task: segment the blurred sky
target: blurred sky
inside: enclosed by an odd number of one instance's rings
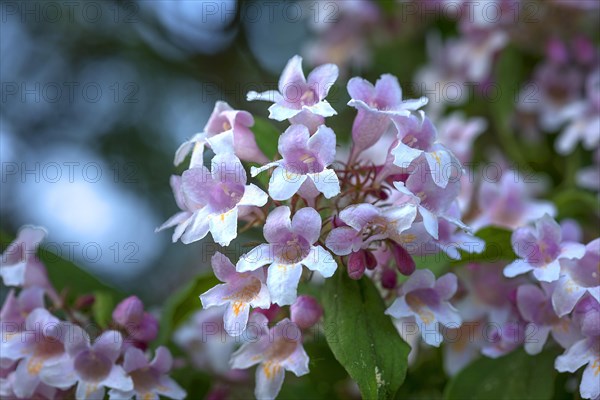
[[[170,244],[170,232],[154,233],[154,229],[177,210],[167,181],[171,174],[181,172],[172,165],[174,151],[182,141],[202,129],[217,99],[223,98],[235,107],[262,109],[244,102],[247,84],[266,81],[274,84],[281,69],[309,38],[306,7],[308,3],[248,1],[241,5],[232,0],[220,1],[87,1],[83,2],[1,1],[0,68],[2,91],[0,126],[0,154],[2,162],[1,201],[1,229],[13,235],[22,224],[35,224],[47,226],[50,233],[47,246],[113,284],[142,295],[152,293],[154,298],[167,294],[207,265],[201,256],[202,245]]]

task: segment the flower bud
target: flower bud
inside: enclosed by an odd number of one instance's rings
[[[400,273],[407,276],[411,275],[416,269],[416,265],[412,257],[403,246],[396,244],[392,244],[392,251],[397,268]]]
[[[260,313],[266,316],[269,321],[271,321],[276,317],[279,312],[281,308],[276,304],[271,304],[270,308],[267,309],[257,308],[253,310],[253,313]]]
[[[546,47],[546,52],[547,56],[551,61],[559,64],[563,64],[567,62],[569,58],[568,52],[566,47],[564,43],[560,40],[556,38],[552,38],[547,42]]]
[[[143,304],[140,299],[136,296],[130,296],[118,304],[114,310],[112,316],[114,321],[123,326],[129,325],[135,325],[139,324],[142,320],[144,312]]]
[[[377,260],[373,254],[369,251],[365,251],[366,267],[369,270],[374,270],[377,266]]]
[[[361,278],[364,274],[367,262],[366,261],[366,255],[364,250],[359,250],[358,252],[354,252],[349,255],[348,260],[348,274],[351,279],[357,280]]]
[[[296,301],[292,304],[290,308],[291,320],[302,329],[308,329],[317,323],[323,314],[323,310],[319,303],[311,296],[302,295],[297,297]]]
[[[389,289],[393,289],[396,287],[397,283],[397,276],[396,272],[392,269],[387,268],[383,270],[381,277],[381,283],[384,288]]]

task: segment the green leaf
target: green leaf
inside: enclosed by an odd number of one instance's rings
[[[478,231],[475,235],[486,242],[485,250],[481,254],[473,253],[469,253],[461,250],[461,260],[453,261],[451,265],[459,265],[471,262],[484,262],[489,263],[504,260],[512,260],[516,258],[516,256],[512,248],[511,239],[512,232],[504,228],[493,226],[489,226]]]
[[[195,311],[201,308],[200,295],[219,283],[218,279],[211,273],[210,274],[198,277],[189,283],[183,288],[173,294],[166,302],[161,312],[161,316],[159,336],[156,345],[163,345],[167,343],[172,335],[173,331]]]
[[[404,380],[407,368],[407,359],[410,348],[401,338],[392,323],[390,317],[384,314],[386,307],[373,283],[367,277],[357,281],[352,280],[342,271],[338,271],[337,275],[325,281],[322,300],[325,313],[326,339],[335,357],[357,383],[364,399],[387,399],[392,398]]]
[[[517,350],[506,356],[496,359],[482,358],[474,362],[452,379],[446,388],[444,399],[450,400],[457,399],[463,400],[474,399],[483,400],[488,399],[492,400],[509,399],[551,399],[553,395],[553,383],[557,375],[554,365],[554,360],[558,354],[552,351],[547,351],[535,356],[528,355],[524,350]]]
[[[115,306],[115,302],[113,297],[110,293],[103,291],[94,291],[94,302],[92,306],[92,312],[94,319],[99,326],[106,329],[112,320],[112,313]]]
[[[255,123],[251,129],[255,136],[258,146],[269,159],[272,160],[278,152],[278,140],[281,132],[270,122],[266,119],[257,116],[254,117]]]

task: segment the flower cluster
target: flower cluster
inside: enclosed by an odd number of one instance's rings
[[[160,346],[154,350],[154,358],[150,360],[146,350],[158,333],[158,322],[154,316],[144,310],[142,302],[135,296],[128,297],[117,305],[112,314],[112,322],[105,328],[92,318],[90,310],[95,300],[93,296],[83,295],[70,304],[64,296],[59,296],[48,280],[45,266],[36,255],[37,249],[46,235],[46,230],[40,227],[25,226],[1,256],[0,270],[4,284],[11,287],[0,312],[2,340],[0,344],[0,396],[9,399],[50,399],[75,398],[79,400],[103,398],[107,389],[110,399],[156,398],[160,395],[174,399],[183,399],[187,393],[168,375],[173,363],[171,353],[166,347]]]
[[[481,251],[484,246],[462,221],[458,198],[463,167],[458,157],[442,143],[434,123],[420,109],[428,99],[404,100],[397,77],[385,74],[374,84],[356,76],[348,81],[349,105],[357,110],[352,129],[351,148],[338,149],[337,136],[325,120],[337,113],[325,97],[339,75],[334,64],[318,66],[306,78],[301,66],[302,59],[296,55],[287,64],[280,77],[277,91],[248,92],[248,100],[271,101],[270,118],[279,121],[289,120],[290,125],[278,138],[278,153],[273,160],[259,161],[263,157],[258,147],[252,147],[254,158],[246,157],[247,143],[258,143],[248,126],[220,123],[224,109],[248,122],[253,119],[246,111],[232,110],[222,102],[217,103],[204,132],[182,145],[176,157],[177,164],[183,160],[182,155],[193,151],[189,168],[171,179],[174,194],[181,211],[159,228],[176,227],[173,239],[188,243],[204,238],[210,230],[213,240],[226,247],[238,236],[238,218],[246,222],[244,229],[262,225],[263,242],[241,255],[235,263],[219,251],[212,258],[213,272],[222,283],[200,295],[203,308],[218,308],[223,318],[222,331],[244,344],[231,356],[231,367],[235,370],[258,364],[255,393],[258,398],[274,398],[280,390],[286,369],[299,376],[308,373],[308,357],[303,349],[302,333],[317,323],[322,311],[315,298],[297,295],[300,282],[316,281],[314,271],[321,278],[331,278],[342,265],[352,279],[372,279],[380,284],[380,290],[398,298],[386,312],[396,318],[416,317],[424,333],[429,327],[437,332],[436,339],[427,342],[438,346],[442,338],[437,329],[438,323],[457,328],[461,321],[450,301],[456,290],[456,276],[450,273],[436,280],[430,270],[417,270],[414,257],[445,252],[455,258],[468,251]],[[241,160],[259,162],[260,166],[250,166],[250,176],[258,178],[269,172],[268,180],[250,182]],[[185,348],[192,345],[191,326],[180,332],[179,344]],[[366,150],[380,149],[382,155],[373,159]],[[398,274],[410,276],[409,280],[400,285]],[[258,341],[245,341],[251,332],[259,337]],[[205,146],[212,150],[204,162],[202,158]],[[234,347],[226,346],[223,354],[230,354]],[[213,369],[205,360],[197,363]],[[208,314],[197,317],[204,321]]]

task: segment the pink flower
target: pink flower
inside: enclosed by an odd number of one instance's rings
[[[299,328],[286,317],[269,330],[267,326],[268,321],[263,314],[254,314],[249,326],[249,335],[257,335],[257,340],[253,340],[243,344],[241,348],[233,354],[231,361],[231,368],[245,369],[257,364],[255,395],[257,399],[274,399],[280,391],[285,375],[285,369],[301,377],[309,372],[308,365],[309,359],[302,345],[302,336]]]
[[[39,246],[47,234],[47,231],[42,227],[26,225],[19,230],[17,237],[0,256],[0,276],[6,286],[15,286],[19,287],[26,284],[26,269],[31,268],[29,265],[36,262],[36,253]]]
[[[212,267],[216,277],[224,283],[216,286],[200,296],[203,308],[207,308],[226,304],[227,306],[224,316],[224,326],[227,333],[232,336],[240,336],[246,328],[249,315],[250,307],[269,308],[270,304],[270,296],[265,281],[265,274],[263,268],[250,272],[238,273],[235,267],[227,257],[217,252],[212,258]]]
[[[296,298],[297,288],[302,272],[302,264],[313,271],[317,271],[325,278],[331,277],[337,268],[337,264],[329,252],[319,245],[313,245],[318,241],[321,230],[321,217],[314,209],[307,207],[301,209],[290,219],[291,212],[288,206],[281,206],[274,209],[268,216],[263,232],[268,243],[259,245],[241,257],[236,266],[238,272],[253,271],[269,263],[267,282],[272,302],[281,305],[288,305],[293,303]]]
[[[279,139],[278,149],[283,158],[279,160],[265,165],[259,168],[252,167],[251,171],[252,177],[269,168],[276,167],[272,174],[269,184],[269,195],[275,200],[287,200],[297,193],[301,186],[307,179],[311,181],[319,192],[323,193],[326,198],[331,198],[340,193],[340,186],[338,178],[334,170],[327,167],[333,163],[336,150],[336,140],[335,133],[329,128],[323,125],[319,126],[315,134],[310,136],[307,128],[302,125],[292,125],[283,133]]]

